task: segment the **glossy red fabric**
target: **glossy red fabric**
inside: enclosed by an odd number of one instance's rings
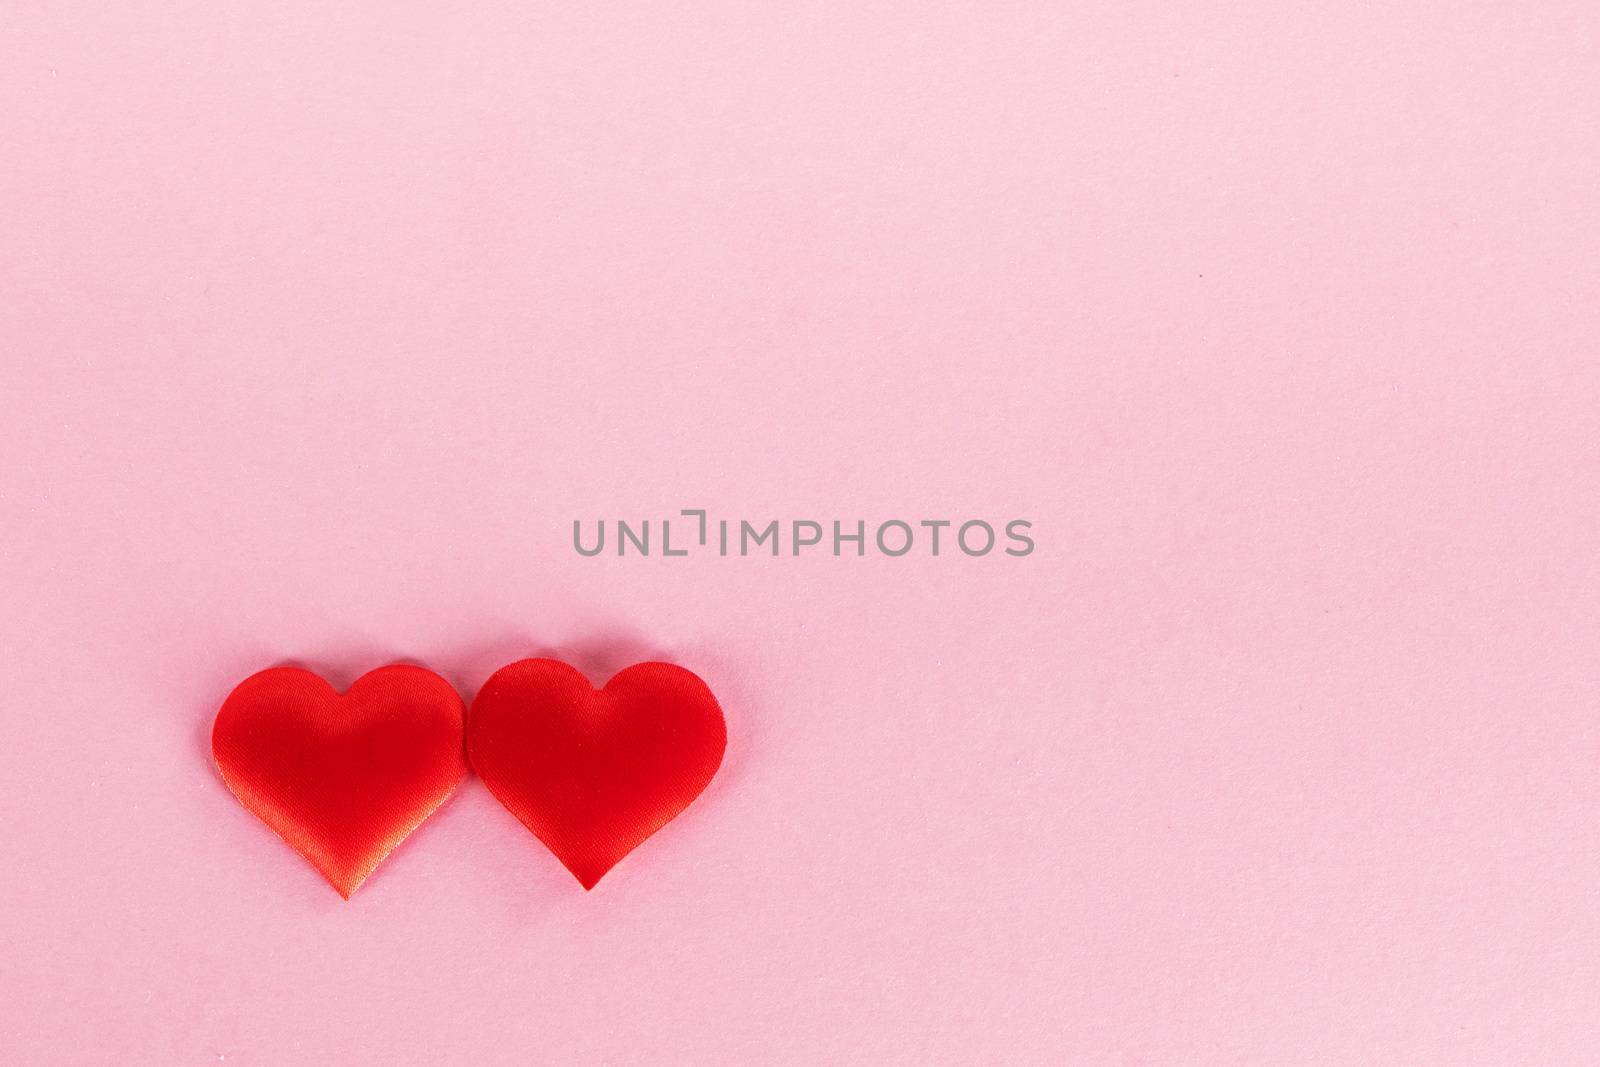
[[[726,744],[725,722],[715,698],[701,679],[679,666],[643,662],[621,671],[597,692],[576,669],[553,659],[529,659],[504,667],[488,679],[472,704],[467,725],[468,756],[473,768],[496,797],[556,855],[588,890],[622,858],[685,809],[705,788],[719,767]]]
[[[346,899],[384,858],[446,800],[465,773],[462,700],[448,682],[422,667],[393,664],[363,675],[342,695],[312,672],[290,667],[265,670],[239,683],[218,712],[212,732],[213,754],[224,781],[242,803],[320,870]]]

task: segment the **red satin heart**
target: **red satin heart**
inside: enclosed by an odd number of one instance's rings
[[[296,668],[273,668],[250,676],[232,691],[217,714],[212,735],[213,754],[224,781],[241,802],[321,871],[346,899],[382,860],[446,800],[466,771],[463,747],[463,703],[453,688],[443,678],[421,667],[394,664],[364,674],[342,696],[318,675]]]
[[[589,889],[622,858],[685,809],[703,791],[719,767],[727,741],[723,715],[708,687],[690,671],[665,663],[641,663],[621,671],[597,692],[576,669],[553,659],[529,659],[504,667],[489,678],[472,704],[466,729],[469,762],[494,795]]]

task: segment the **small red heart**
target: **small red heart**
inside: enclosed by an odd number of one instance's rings
[[[722,711],[704,681],[682,667],[656,662],[637,664],[618,673],[598,692],[575,668],[551,659],[528,659],[504,667],[489,678],[472,704],[467,727],[468,760],[489,789],[588,889],[626,855],[685,809],[705,789],[720,765],[727,739]]]
[[[382,861],[447,799],[466,771],[463,747],[463,702],[449,683],[424,667],[391,665],[368,672],[341,695],[316,674],[296,668],[273,668],[248,677],[232,691],[217,714],[212,733],[213,754],[224,781],[243,804],[318,868],[346,899]]]

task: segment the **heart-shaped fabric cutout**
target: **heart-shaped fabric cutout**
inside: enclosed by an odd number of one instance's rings
[[[252,675],[236,687],[219,710],[212,731],[213,754],[224,781],[243,804],[314,865],[346,899],[387,856],[446,800],[465,773],[462,700],[448,682],[422,667],[393,664],[364,674],[342,695],[316,674],[297,668],[274,668]]]
[[[504,667],[487,680],[471,706],[467,730],[469,762],[494,795],[589,889],[621,859],[685,809],[703,791],[719,767],[726,744],[725,722],[715,698],[702,680],[682,667],[654,662],[629,666],[597,691],[578,670],[556,660],[529,659]]]

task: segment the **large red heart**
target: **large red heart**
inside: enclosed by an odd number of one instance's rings
[[[465,773],[462,701],[450,684],[429,670],[411,665],[391,665],[364,674],[342,696],[318,675],[296,668],[273,668],[250,676],[232,691],[217,714],[212,735],[213,755],[224,780],[241,802],[321,871],[346,899],[382,860],[446,800]]]
[[[576,669],[553,659],[529,659],[504,667],[489,678],[472,704],[467,725],[468,755],[474,769],[494,795],[557,856],[588,890],[621,859],[686,808],[703,791],[719,767],[727,741],[722,711],[707,686],[693,673],[668,663],[641,663],[619,672],[598,692]]]

